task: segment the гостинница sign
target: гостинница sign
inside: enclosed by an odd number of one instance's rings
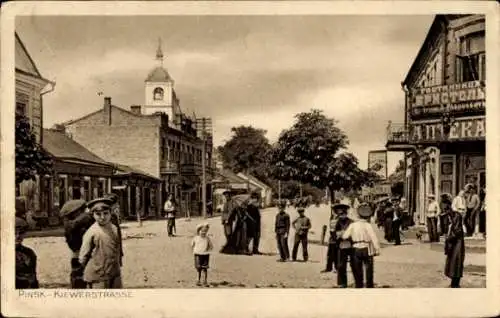
[[[485,86],[483,82],[479,81],[472,81],[463,83],[448,85],[436,86],[416,89],[411,91],[412,98],[411,101],[412,114],[429,113],[436,113],[446,111],[453,112],[473,110],[482,110],[485,106]]]

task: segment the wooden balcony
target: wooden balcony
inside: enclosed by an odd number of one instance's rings
[[[400,123],[392,123],[390,122],[387,128],[387,136],[386,149],[389,151],[407,151],[411,150],[415,147],[409,143],[409,131],[408,127],[404,124]]]

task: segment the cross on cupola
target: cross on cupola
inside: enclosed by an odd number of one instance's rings
[[[156,60],[159,61],[160,65],[163,66],[163,62],[164,56],[162,49],[162,45],[161,38],[159,38],[158,41],[158,47],[156,53]]]

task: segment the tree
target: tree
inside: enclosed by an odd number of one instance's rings
[[[36,137],[31,128],[28,118],[20,114],[16,114],[15,143],[16,185],[27,180],[35,180],[36,175],[52,174],[52,165],[53,165],[51,156],[36,142]]]
[[[311,185],[320,189],[328,188],[330,192],[332,201],[334,200],[334,191],[342,188],[353,189],[371,181],[375,178],[372,172],[361,170],[358,166],[358,160],[353,154],[345,153],[337,155],[339,151],[346,148],[348,144],[348,139],[344,132],[336,126],[337,122],[334,118],[328,118],[319,110],[313,109],[309,112],[296,114],[296,121],[292,127],[282,132],[271,153],[271,171],[275,177],[281,180],[294,180]]]
[[[218,149],[222,159],[224,168],[230,169],[236,173],[242,172],[251,174],[264,182],[269,182],[268,177],[268,162],[271,146],[268,140],[265,136],[266,132],[265,130],[255,128],[251,126],[241,126],[230,129],[233,134],[230,140],[226,142],[223,146],[219,146]]]

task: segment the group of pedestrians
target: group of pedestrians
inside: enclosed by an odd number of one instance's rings
[[[384,230],[384,238],[387,242],[394,243],[394,245],[401,245],[401,229],[407,229],[410,223],[406,207],[406,201],[396,196],[391,197],[393,198],[387,198],[377,203],[376,208],[375,207],[376,221],[377,225]]]
[[[224,234],[226,238],[226,243],[219,252],[226,254],[244,254],[246,255],[261,254],[259,250],[261,231],[260,198],[258,192],[253,192],[249,195],[236,195],[232,190],[228,190],[223,193],[225,197],[225,201],[221,217]],[[251,243],[252,249],[249,248]]]
[[[87,202],[83,200],[68,200],[61,209],[60,215],[63,219],[66,243],[72,252],[70,262],[71,266],[70,281],[71,288],[95,288],[99,289],[108,288],[122,288],[121,270],[123,257],[122,238],[120,227],[120,215],[117,196],[113,193],[103,197]],[[38,280],[36,274],[36,265],[37,259],[34,251],[21,245],[27,229],[27,223],[22,217],[16,217],[16,288],[38,288]]]
[[[368,203],[360,203],[355,210],[350,205],[343,203],[337,203],[332,206],[330,221],[330,238],[328,243],[326,268],[320,272],[324,273],[334,271],[337,273],[337,286],[345,289],[348,285],[347,268],[349,263],[354,277],[356,289],[365,287],[370,288],[374,288],[374,257],[380,254],[380,244],[370,221],[374,211]]]

